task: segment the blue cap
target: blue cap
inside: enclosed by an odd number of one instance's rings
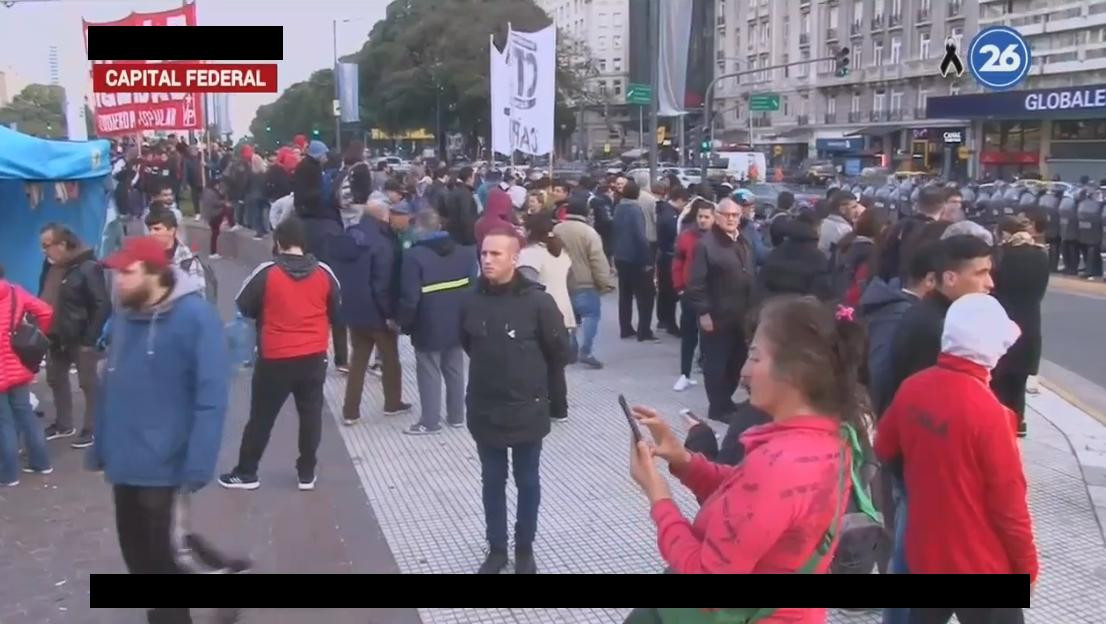
[[[321,160],[328,154],[329,150],[325,143],[319,140],[312,140],[309,145],[307,151],[307,155],[317,160]]]
[[[410,204],[406,201],[401,201],[394,204],[389,205],[389,211],[392,213],[402,215],[409,215],[412,213]]]

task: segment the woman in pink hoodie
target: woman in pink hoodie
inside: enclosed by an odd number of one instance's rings
[[[841,520],[852,493],[852,463],[860,459],[854,423],[859,423],[858,368],[864,354],[863,331],[853,320],[851,309],[841,308],[836,312],[812,297],[773,299],[763,308],[742,374],[752,405],[771,415],[774,422],[751,428],[741,438],[747,454],[738,466],[719,465],[686,450],[661,416],[650,408],[634,407],[635,416],[649,429],[654,443],[638,442],[631,455],[631,474],[649,499],[661,556],[674,573],[827,573],[838,542]],[[655,456],[667,461],[670,472],[695,494],[701,506],[693,522],[686,519],[673,501],[669,486],[652,461]],[[827,617],[825,609],[780,609],[759,610],[757,623],[824,623]]]

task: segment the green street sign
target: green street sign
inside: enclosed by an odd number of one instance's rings
[[[631,83],[627,87],[625,94],[625,100],[627,104],[648,105],[652,102],[652,89],[651,85]]]
[[[750,96],[749,106],[751,111],[759,112],[770,111],[778,111],[780,108],[780,98],[779,94],[773,93],[755,94]]]

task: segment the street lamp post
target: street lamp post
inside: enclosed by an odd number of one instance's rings
[[[339,19],[332,20],[333,38],[333,69],[334,95],[334,102],[336,103],[340,100],[338,59],[337,44],[337,26]],[[336,134],[335,141],[335,149],[341,154],[341,120],[340,111],[338,106],[334,106],[333,110],[335,121],[335,130]],[[340,21],[345,22],[350,21],[347,19]]]

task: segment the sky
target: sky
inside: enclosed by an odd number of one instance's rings
[[[58,46],[61,81],[71,99],[76,92],[82,98],[88,90],[88,67],[83,42],[82,19],[94,22],[120,19],[132,12],[156,12],[180,6],[182,0],[38,0],[31,2],[16,0],[14,7],[6,8],[0,2],[0,70],[8,74],[9,97],[13,97],[26,83],[49,83],[49,46]],[[375,22],[383,18],[389,0],[196,0],[198,25],[282,25],[284,29],[284,60],[278,62],[279,90],[306,79],[315,71],[332,65],[333,59],[332,20],[350,20],[337,25],[338,55],[343,55],[360,49]],[[276,100],[278,94],[235,94],[231,96],[232,127],[236,136],[246,133],[258,106]]]

